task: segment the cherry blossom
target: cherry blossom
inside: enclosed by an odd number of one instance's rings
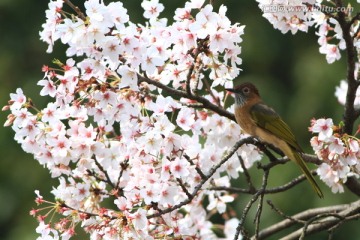
[[[195,168],[200,167],[202,172],[208,173],[213,165],[219,163],[224,154],[242,137],[240,128],[228,119],[206,110],[199,110],[190,106],[193,102],[188,99],[172,96],[153,86],[138,81],[145,76],[177,89],[183,89],[188,80],[191,92],[203,89],[205,75],[200,69],[210,69],[209,79],[212,86],[212,98],[207,92],[203,97],[216,104],[215,98],[224,99],[224,94],[216,91],[213,87],[220,85],[232,87],[232,81],[240,72],[240,45],[245,28],[237,23],[233,24],[226,16],[226,6],[220,6],[218,12],[203,0],[186,1],[183,8],[177,8],[173,23],[161,17],[164,7],[158,0],[143,1],[144,17],[149,20],[144,23],[133,23],[121,2],[107,4],[94,0],[84,2],[86,19],[62,13],[63,1],[51,1],[46,14],[47,19],[39,38],[49,44],[50,53],[55,43],[60,42],[67,47],[66,53],[69,58],[65,61],[54,60],[54,66],[43,66],[44,77],[37,84],[42,87],[40,95],[54,98],[44,109],[39,109],[18,89],[5,109],[12,110],[6,125],[13,125],[16,140],[43,165],[49,169],[52,177],[59,179],[59,185],[51,191],[57,202],[41,201],[41,204],[51,204],[63,218],[57,223],[45,224],[46,214],[42,216],[37,232],[44,238],[56,238],[70,239],[74,234],[74,224],[80,223],[93,239],[97,234],[111,240],[115,237],[151,239],[162,231],[177,237],[185,236],[217,238],[211,229],[213,224],[207,220],[207,210],[199,204],[206,195],[215,200],[208,208],[224,214],[227,204],[235,199],[231,196],[205,191],[195,195],[192,203],[159,218],[147,219],[158,210],[169,208],[187,199],[187,195],[200,185],[201,177]],[[234,179],[239,176],[240,165],[237,158],[232,158],[211,177],[217,185],[229,186],[229,177],[220,177],[220,173],[229,173]],[[247,151],[245,147],[239,152],[253,151],[254,155],[245,158],[249,168],[260,155],[256,148]],[[102,201],[110,197],[117,209],[104,209]],[[189,79],[188,71],[194,71]],[[34,215],[39,215],[40,211],[34,211]],[[205,183],[204,188],[210,185]]]
[[[141,5],[144,18],[142,22],[134,22],[121,2],[106,3],[96,0],[87,0],[80,9],[84,9],[84,14],[72,13],[63,10],[64,0],[51,0],[39,38],[48,44],[47,52],[51,53],[55,44],[62,44],[65,48],[66,59],[53,61],[52,65],[45,65],[42,70],[44,75],[38,82],[41,96],[50,96],[50,102],[41,110],[18,88],[15,93],[10,93],[10,102],[2,109],[11,111],[4,126],[11,126],[15,133],[14,139],[59,181],[58,185],[53,187],[54,202],[46,200],[36,191],[36,202],[40,207],[30,212],[39,219],[38,239],[71,239],[75,233],[75,226],[81,226],[91,239],[153,239],[163,235],[171,238],[206,239],[218,239],[210,218],[212,214],[232,214],[227,205],[236,198],[227,192],[211,190],[212,187],[230,187],[230,180],[239,178],[241,174],[262,158],[261,150],[251,144],[243,144],[236,149],[232,149],[236,143],[247,138],[236,123],[224,114],[217,114],[214,107],[225,110],[227,96],[222,89],[234,85],[233,81],[241,72],[241,44],[245,26],[231,21],[226,15],[227,7],[222,4],[218,9],[202,0],[187,1],[176,9],[173,19],[161,18],[165,7],[159,0],[144,0]],[[341,52],[345,47],[341,28],[337,21],[320,12],[304,11],[301,7],[318,6],[322,1],[302,0],[282,1],[258,0],[264,16],[278,29],[284,33],[289,32],[306,31],[313,26],[318,28],[320,50],[330,64],[341,58]],[[331,118],[312,120],[310,131],[315,134],[310,143],[322,163],[317,171],[321,179],[335,192],[342,192],[344,184],[349,176],[357,176],[359,169],[360,142],[355,136],[341,135]],[[234,237],[239,220],[231,218],[220,228],[227,240]],[[340,102],[345,103],[346,84],[342,82],[336,93]],[[267,5],[275,3],[279,6],[286,7],[287,11],[265,12]],[[50,217],[55,213],[59,216],[58,221]],[[351,31],[358,32],[355,23]],[[355,45],[360,45],[356,38]]]
[[[159,15],[164,9],[164,8],[163,4],[159,3],[159,0],[148,0],[150,1],[144,0],[141,5],[144,9],[144,17],[148,19],[150,19],[157,18]]]
[[[319,28],[316,33],[319,37],[318,41],[320,45],[319,50],[320,54],[324,54],[328,63],[333,63],[341,58],[341,54],[340,50],[344,50],[346,46],[343,38],[342,31],[337,19],[330,15],[339,11],[347,11],[344,9],[338,9],[332,5],[327,6],[325,2],[321,0],[316,1],[314,0],[293,0],[289,1],[281,0],[273,1],[275,0],[257,0],[265,18],[273,25],[275,29],[279,29],[282,33],[286,33],[290,30],[293,35],[299,31],[307,32],[310,26],[311,27]],[[356,22],[352,28],[352,32],[356,32],[358,25]]]
[[[320,141],[326,140],[330,138],[331,137],[333,133],[333,128],[332,130],[333,124],[333,120],[329,118],[327,119],[322,118],[315,121],[315,119],[312,123],[312,127],[311,125],[310,131],[315,133],[319,133],[319,137],[318,137]]]
[[[359,164],[359,159],[358,157],[360,153],[359,148],[360,141],[358,138],[344,134],[338,133],[339,126],[334,125],[332,119],[328,119],[320,118],[322,119],[313,120],[309,129],[312,133],[319,134],[311,139],[311,145],[318,157],[323,162],[317,170],[321,180],[323,180],[331,189],[333,193],[344,192],[343,184],[344,184],[349,176],[358,176],[357,170],[355,170],[352,166]]]

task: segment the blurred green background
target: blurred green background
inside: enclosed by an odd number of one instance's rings
[[[272,27],[268,21],[261,16],[262,14],[255,1],[217,0],[215,5],[224,4],[228,6],[228,16],[232,22],[239,22],[246,26],[242,46],[243,71],[238,80],[239,82],[250,81],[257,85],[265,101],[279,112],[292,128],[302,146],[310,153],[309,140],[311,136],[307,129],[311,118],[330,117],[337,122],[341,120],[343,111],[334,96],[334,91],[340,80],[346,77],[346,65],[343,57],[340,61],[330,65],[326,63],[325,57],[319,53],[315,32],[312,28],[308,34],[299,32],[295,35],[288,33],[284,35]],[[65,59],[61,45],[56,46],[53,54],[46,54],[47,46],[39,40],[39,32],[44,21],[48,2],[31,0],[0,0],[0,106],[6,105],[10,93],[21,87],[26,95],[34,100],[37,105],[43,107],[49,99],[39,97],[40,88],[36,84],[43,76],[41,69],[43,64],[51,64],[52,58]],[[49,192],[58,182],[50,178],[48,172],[33,160],[32,156],[24,153],[20,147],[13,139],[14,134],[11,128],[0,127],[0,150],[3,155],[0,162],[0,240],[30,240],[38,237],[34,230],[38,223],[28,213],[34,206],[34,190],[38,189],[47,199],[53,199]],[[290,215],[311,207],[317,207],[350,202],[357,197],[348,193],[334,195],[321,183],[325,196],[325,200],[319,200],[308,185],[304,183],[286,193],[267,197],[286,213]],[[286,164],[278,167],[271,172],[269,186],[275,186],[284,183],[300,173],[295,165]],[[341,227],[336,231],[334,239],[354,239],[354,236],[360,236],[360,229],[353,222]],[[128,7],[131,21],[143,21],[140,6],[140,0],[124,0],[124,4]],[[262,225],[263,227],[282,218],[265,207]],[[174,8],[183,5],[185,1],[162,1],[168,9],[162,14],[170,19]],[[248,196],[240,196],[232,206],[237,211],[241,212],[248,199]],[[4,124],[8,112],[0,112],[0,122]],[[327,234],[320,234],[306,239],[324,239]],[[243,179],[235,185],[246,186]],[[253,214],[247,223],[252,226]],[[83,1],[73,1],[80,6]],[[79,235],[73,239],[82,239]],[[257,169],[250,170],[256,174]],[[260,184],[261,178],[258,174]]]

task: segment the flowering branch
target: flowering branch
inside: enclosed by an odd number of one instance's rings
[[[139,83],[144,82],[146,82],[159,88],[163,90],[169,94],[173,96],[180,97],[182,97],[199,102],[203,108],[208,109],[222,116],[226,117],[231,120],[236,121],[234,115],[223,108],[218,106],[217,105],[212,103],[207,99],[201,96],[194,95],[184,91],[174,89],[159,82],[143,76],[139,75],[138,74],[138,79]]]
[[[240,147],[244,144],[251,142],[251,138],[246,138],[237,142],[221,160],[218,164],[212,167],[209,172],[194,189],[192,193],[188,195],[187,199],[172,207],[163,210],[159,210],[158,213],[152,214],[146,217],[149,219],[160,216],[173,211],[180,208],[185,205],[191,202],[195,197],[201,189],[202,187],[215,173],[225,162],[229,160],[229,159],[238,149]]]
[[[359,112],[354,108],[354,104],[357,90],[360,84],[360,80],[355,78],[356,67],[355,65],[357,61],[357,53],[354,46],[354,42],[353,37],[356,36],[351,34],[351,28],[353,24],[359,17],[359,12],[349,21],[346,20],[346,16],[344,12],[339,12],[337,19],[342,30],[344,40],[346,45],[347,65],[347,78],[348,88],[346,96],[345,111],[343,117],[344,121],[343,132],[350,135],[353,133],[353,129],[355,121],[359,116]],[[345,185],[354,193],[360,196],[360,184],[358,180],[354,177],[348,177],[352,180],[346,182]],[[337,7],[343,7],[343,4],[341,0],[336,0],[335,2]]]
[[[344,117],[344,132],[348,134],[352,134],[353,130],[353,126],[357,116],[354,107],[354,103],[357,89],[358,89],[360,82],[359,80],[355,79],[355,70],[356,70],[355,66],[357,53],[356,52],[354,45],[353,37],[350,29],[354,20],[354,18],[349,21],[346,20],[346,16],[344,12],[339,12],[336,19],[337,19],[342,30],[343,36],[346,45],[347,67],[347,73],[348,91],[347,91],[345,108]],[[337,7],[343,7],[342,0],[336,0],[335,2]],[[355,18],[356,19],[357,14]]]

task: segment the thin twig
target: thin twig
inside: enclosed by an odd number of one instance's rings
[[[305,175],[303,174],[293,179],[289,182],[281,186],[268,189],[264,192],[267,194],[272,194],[281,192],[285,192],[285,191],[290,189],[302,182],[306,179]]]
[[[177,181],[179,185],[188,198],[192,198],[191,194],[190,193],[185,186],[183,182],[180,178],[176,178]]]
[[[192,161],[188,155],[185,154],[183,155],[186,160],[193,166],[195,166],[195,169],[202,179],[206,178],[206,176],[198,166]]]
[[[353,17],[352,18],[349,23],[351,25],[355,23],[356,21],[360,20],[360,13],[359,12]]]
[[[304,226],[302,230],[301,236],[300,236],[299,240],[304,240],[306,233],[306,232],[308,228],[311,224],[319,219],[333,216],[331,217],[337,218],[342,221],[346,219],[338,214],[334,213],[323,213],[325,214],[321,214],[314,217],[305,222]]]
[[[249,192],[253,194],[253,193],[257,192],[255,190],[255,188],[252,182],[251,177],[246,167],[245,166],[244,162],[242,158],[238,153],[237,155],[241,166],[245,175],[247,183],[248,183],[249,188]]]
[[[220,191],[226,191],[230,193],[238,193],[253,194],[252,190],[248,189],[247,189],[232,187],[216,186],[217,187],[213,187],[209,188],[209,190]],[[256,192],[257,192],[256,188],[255,191]]]
[[[100,215],[100,214],[89,212],[77,209],[67,205],[68,204],[62,203],[61,202],[61,207],[76,211],[77,212],[88,215],[90,218],[90,216],[93,217],[99,217]],[[112,220],[118,219],[118,216],[110,216],[106,214],[101,214],[101,217],[106,218]]]
[[[263,207],[264,193],[264,192],[266,188],[267,184],[268,177],[269,175],[269,171],[265,171],[264,174],[263,179],[263,183],[260,191],[261,191],[260,197],[257,210],[256,213],[254,221],[255,223],[255,236],[257,237],[259,233],[259,230],[261,215]]]
[[[105,176],[106,177],[106,181],[110,186],[111,184],[111,187],[115,189],[116,187],[114,183],[113,184],[110,178],[110,177],[107,172],[102,166],[96,159],[97,158],[92,159],[94,160],[96,165],[99,169]]]
[[[217,97],[215,95],[211,89],[211,86],[210,86],[208,81],[207,80],[206,78],[203,82],[204,82],[206,89],[206,90],[210,95],[216,104],[217,106],[222,107],[221,104],[220,99]]]
[[[121,169],[118,177],[116,185],[116,189],[119,189],[120,181],[123,174],[124,170],[126,170],[128,166],[128,160],[125,160],[124,162],[120,164]]]
[[[88,169],[86,171],[88,175],[94,177],[97,181],[107,183],[109,182],[105,179],[98,176],[97,177],[98,173],[97,175],[93,169],[92,171]]]
[[[270,207],[281,216],[286,219],[287,219],[295,223],[298,223],[305,224],[305,221],[303,221],[299,219],[294,218],[290,216],[288,216],[285,214],[273,204],[271,200],[268,200],[267,202]]]
[[[305,175],[300,175],[300,176],[281,186],[267,189],[264,190],[264,194],[273,194],[281,192],[285,192],[286,190],[290,189],[295,186],[302,182],[306,179]],[[213,190],[226,191],[230,193],[237,193],[254,194],[252,193],[259,191],[255,189],[253,190],[240,188],[232,187],[216,186],[218,187],[211,187],[210,190]]]
[[[259,240],[268,238],[269,237],[285,229],[287,229],[297,223],[297,221],[301,221],[307,220],[317,215],[327,213],[337,213],[347,209],[351,204],[343,204],[341,205],[337,205],[333,206],[325,207],[310,209],[307,210],[294,215],[290,217],[286,217],[289,219],[286,219],[260,231],[258,238]],[[255,235],[251,238],[254,239]],[[356,204],[356,202],[352,203],[352,204]],[[359,203],[360,205],[360,200]]]
[[[70,0],[63,0],[65,4],[66,4],[70,7],[77,13],[78,17],[84,21],[86,21],[86,18],[84,14],[79,8],[80,7],[75,6]]]
[[[193,95],[191,91],[191,85],[190,87],[191,80],[194,70],[196,62],[196,60],[199,54],[199,50],[196,49],[196,52],[193,57],[194,58],[194,62],[193,62],[188,71],[188,73],[186,79],[186,93],[189,95]]]
[[[262,186],[260,190],[256,192],[249,202],[247,204],[244,209],[242,214],[238,225],[236,229],[236,234],[235,232],[234,240],[237,240],[242,232],[244,236],[245,231],[244,226],[245,220],[249,211],[252,206],[263,193],[263,190],[266,188],[268,175],[270,173],[266,170],[265,169],[263,177],[263,181]],[[247,238],[246,234],[244,237]]]
[[[275,166],[280,164],[284,164],[290,161],[288,158],[283,158],[281,159],[277,159],[277,161],[271,161],[270,163],[266,164],[265,165],[258,162],[257,164],[257,168],[259,169],[268,170]]]

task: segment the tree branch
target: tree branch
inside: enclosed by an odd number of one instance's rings
[[[111,181],[110,177],[107,172],[102,166],[96,159],[96,157],[93,158],[93,159],[95,163],[95,164],[99,169],[105,176],[106,177],[106,181],[112,188],[116,189],[118,187]]]
[[[238,158],[240,162],[240,164],[244,172],[246,180],[248,184],[250,193],[255,193],[255,188],[251,180],[251,177],[248,171],[245,166],[245,164],[241,156],[237,154]]]
[[[302,182],[306,179],[305,175],[302,175],[281,186],[263,190],[264,194],[273,194],[286,191],[286,190],[290,189],[295,186]],[[213,190],[226,191],[230,193],[239,193],[252,194],[255,192],[260,191],[256,189],[250,189],[252,188],[247,189],[232,187],[225,187],[219,186],[217,187],[211,187],[210,190]]]
[[[354,106],[354,102],[356,94],[357,89],[360,83],[355,79],[355,75],[356,51],[354,45],[353,38],[352,38],[350,29],[351,27],[352,21],[347,22],[345,12],[340,11],[338,14],[337,21],[338,21],[343,33],[343,38],[345,42],[346,46],[347,64],[347,75],[348,87],[346,99],[344,117],[343,115],[345,125],[344,126],[344,132],[351,135],[353,131],[353,126],[356,119],[356,115]],[[343,5],[341,0],[335,0],[336,6],[342,9]]]
[[[211,110],[216,113],[220,115],[228,118],[231,120],[236,121],[234,115],[223,108],[216,105],[212,103],[207,99],[201,96],[191,94],[191,95],[184,91],[174,89],[163,84],[159,82],[140,75],[139,73],[138,76],[138,81],[141,82],[146,82],[155,86],[174,96],[183,97],[188,99],[197,101],[198,102],[203,104],[204,108]]]
[[[288,219],[284,220],[269,227],[260,231],[257,240],[265,239],[277,233],[294,225],[299,221],[307,220],[319,215],[323,214],[332,213],[338,213],[340,216],[345,217],[354,213],[358,213],[360,210],[360,200],[359,200],[352,203],[332,206],[319,208],[310,209],[294,215]],[[307,233],[315,233],[333,226],[340,221],[338,218],[328,217],[330,218],[324,219],[318,223],[311,224],[308,228]],[[301,236],[302,232],[302,228],[287,236],[283,239],[297,239]],[[252,239],[255,239],[253,235]]]
[[[188,155],[185,154],[183,155],[186,160],[193,166],[195,166],[195,169],[202,179],[206,178],[206,176],[198,166],[192,161]]]
[[[264,173],[263,182],[262,186],[260,191],[261,191],[260,197],[257,210],[256,213],[254,221],[255,225],[255,236],[257,237],[259,232],[260,226],[261,215],[263,207],[264,196],[264,192],[266,188],[267,184],[268,177],[269,175],[269,171],[265,171]]]
[[[312,224],[307,227],[306,232],[307,235],[322,231],[330,228],[336,225],[336,224],[340,224],[344,223],[349,217],[349,220],[354,220],[353,215],[354,215],[358,216],[354,219],[359,219],[360,217],[358,213],[360,212],[360,200],[357,201],[350,204],[346,205],[346,208],[340,212],[337,213],[338,217],[330,216],[323,219],[317,222]],[[303,234],[304,230],[303,228],[302,228],[284,237],[283,240],[299,239],[299,237]],[[322,214],[326,214],[325,215],[330,213],[332,212],[328,212]]]
[[[250,209],[252,205],[256,202],[259,197],[263,195],[264,190],[266,189],[268,176],[269,176],[269,170],[264,170],[263,181],[262,186],[260,190],[256,192],[249,202],[247,204],[244,209],[238,225],[236,229],[236,234],[235,232],[234,240],[236,240],[240,237],[239,236],[241,232],[243,236],[246,240],[247,236],[246,231],[245,232],[244,226],[245,220]],[[259,212],[259,208],[258,206],[258,211],[256,212]],[[260,201],[261,203],[263,202],[261,201]],[[257,215],[256,218],[258,217]]]
[[[345,184],[350,191],[358,196],[360,196],[360,183],[358,179],[353,176],[352,177],[348,177],[346,182]]]
[[[359,116],[359,113],[355,110],[354,105],[356,94],[358,88],[360,83],[355,78],[355,64],[357,60],[356,58],[357,54],[356,50],[354,46],[354,41],[350,31],[352,23],[359,17],[359,13],[353,18],[349,21],[346,20],[346,16],[344,12],[340,11],[338,14],[337,21],[338,21],[343,33],[343,38],[345,42],[346,46],[347,60],[347,78],[348,86],[345,105],[345,111],[343,116],[344,122],[343,132],[352,135],[355,121]],[[352,177],[349,182],[345,184],[348,188],[351,191],[360,197],[360,184],[357,180]],[[344,6],[341,0],[335,0],[336,6],[340,8]]]
[[[84,21],[84,22],[86,21],[86,17],[85,16],[79,8],[80,7],[75,6],[70,0],[63,0],[65,4],[66,4],[70,7],[77,13],[78,17]]]
[[[303,220],[295,219],[293,217],[285,215],[281,210],[276,207],[275,206],[272,202],[273,201],[269,200],[267,202],[274,211],[284,218],[289,220],[295,223],[300,223],[305,224],[305,222]]]
[[[188,198],[192,198],[192,196],[189,192],[185,186],[183,182],[180,178],[176,178],[177,181],[179,185]]]

